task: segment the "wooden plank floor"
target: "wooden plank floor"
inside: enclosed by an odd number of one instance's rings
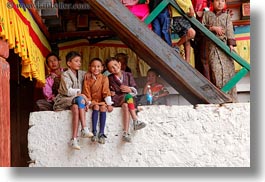
[[[115,31],[121,40],[152,67],[158,70],[159,74],[187,100],[192,104],[220,104],[230,102],[229,98],[212,84],[196,70],[191,66],[178,54],[159,37],[142,22],[141,22],[120,3],[120,0],[92,0],[94,1],[87,0],[91,8],[100,19],[110,28]]]

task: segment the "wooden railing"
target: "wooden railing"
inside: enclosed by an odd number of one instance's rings
[[[219,47],[229,56],[235,60],[238,64],[242,66],[242,69],[233,76],[221,90],[225,93],[229,92],[238,82],[240,80],[250,71],[250,64],[236,53],[235,52],[231,52],[228,46],[218,38],[210,31],[195,18],[193,17],[191,18],[187,16],[175,1],[176,0],[163,0],[150,14],[145,20],[146,25],[147,24],[151,23],[154,19],[166,6],[170,4],[171,5],[184,17],[188,20],[195,26],[207,37],[211,40]]]

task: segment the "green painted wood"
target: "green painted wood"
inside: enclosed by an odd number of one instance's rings
[[[118,35],[121,41],[122,41],[153,68],[157,69],[160,75],[185,98],[192,104],[223,104],[221,103],[232,102],[222,91],[217,88],[208,80],[183,59],[174,49],[167,44],[151,30],[146,25],[146,24],[140,21],[125,7],[121,4],[119,0],[92,0],[94,1],[87,0],[90,6],[97,16],[111,29]]]
[[[236,87],[236,83],[242,78],[249,72],[246,68],[242,68],[238,73],[237,71],[237,74],[232,77],[221,90],[225,93],[229,92],[235,85]]]
[[[177,11],[181,13],[182,16],[184,16],[194,25],[202,32],[203,32],[205,36],[212,40],[218,46],[227,54],[231,57],[238,63],[243,67],[245,67],[249,72],[250,70],[250,64],[245,60],[237,54],[235,52],[231,52],[229,47],[222,41],[217,37],[203,25],[195,18],[193,17],[191,18],[186,15],[183,11],[177,4],[174,0],[169,0],[173,7],[177,9]]]
[[[170,0],[163,0],[149,15],[144,21],[147,25],[151,23],[160,12],[169,4]]]
[[[187,19],[195,26],[207,37],[210,39],[220,48],[228,55],[231,57],[239,64],[244,68],[247,69],[243,71],[250,71],[250,64],[236,53],[232,51],[233,52],[231,52],[229,47],[222,41],[210,31],[195,18],[193,17],[188,17],[178,5],[174,0],[167,0],[179,13]],[[228,84],[225,85],[225,88],[222,88],[222,90],[226,90],[226,92],[230,90],[235,86],[238,81],[246,75],[242,74],[237,74],[237,75],[236,79],[231,79]]]

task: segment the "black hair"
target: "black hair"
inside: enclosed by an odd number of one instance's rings
[[[151,68],[146,72],[149,73],[147,72],[152,72],[156,74],[156,76],[160,76],[159,75],[156,69]]]
[[[125,62],[127,66],[128,62],[128,55],[124,53],[117,53],[115,56],[115,57],[119,63],[120,58],[121,60],[122,58]]]
[[[58,60],[59,62],[60,59],[58,55],[53,52],[49,53],[46,57],[46,60],[45,61],[48,66],[48,58],[52,56],[55,56]]]
[[[99,58],[94,58],[90,60],[89,65],[91,65],[94,61],[98,61],[101,62],[102,66],[103,65],[103,61]]]
[[[107,58],[105,62],[105,65],[108,70],[108,63],[112,61],[115,61],[120,62],[114,57],[109,57],[111,58]]]
[[[75,51],[73,51],[69,52],[66,56],[66,65],[67,63],[67,62],[71,61],[73,58],[77,57],[81,57],[81,55]]]

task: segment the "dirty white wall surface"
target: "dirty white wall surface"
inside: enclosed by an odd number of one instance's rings
[[[31,159],[30,167],[250,167],[250,103],[236,103],[238,104],[212,105],[199,105],[195,108],[191,106],[141,106],[142,110],[138,114],[139,119],[147,123],[146,128],[138,131],[131,130],[132,139],[132,143],[126,143],[121,140],[122,132],[122,114],[120,108],[115,108],[112,113],[107,113],[107,122],[105,132],[108,137],[105,144],[93,143],[87,138],[80,138],[80,142],[81,150],[77,151],[70,148],[68,144],[71,137],[71,111],[51,112],[53,111],[39,112],[31,112],[29,124],[31,126],[28,133],[28,145],[29,155]],[[86,114],[88,126],[91,127],[91,110]]]

